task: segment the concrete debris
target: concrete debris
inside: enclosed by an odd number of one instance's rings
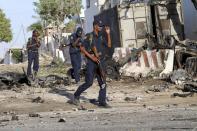
[[[44,103],[44,101],[41,97],[37,97],[31,101],[34,103]]]
[[[5,74],[0,74],[0,90],[11,89],[14,87],[19,87],[21,85],[25,84],[29,85],[28,79],[27,78],[24,74],[14,73],[3,73]]]
[[[78,108],[74,108],[71,110],[75,111],[78,111]]]
[[[88,109],[86,108],[85,108],[82,104],[79,109],[78,107],[78,110],[83,110],[84,111]]]
[[[39,85],[44,88],[47,87],[54,87],[56,85],[61,85],[59,84],[66,85],[64,86],[70,85],[70,81],[68,77],[62,77],[55,75],[50,75],[46,77],[43,77],[39,78]]]
[[[158,50],[144,50],[144,47],[142,47],[138,49],[124,48],[115,48],[115,50],[113,56],[114,62],[115,60],[118,64],[120,69],[119,70],[121,76],[140,77],[140,76],[145,77],[149,77],[147,76],[151,73],[150,72],[163,69],[162,57],[163,51],[162,50],[156,51]]]
[[[89,108],[88,112],[94,112],[96,110],[90,109]]]
[[[9,90],[14,88],[18,88],[22,87],[26,85],[26,86],[43,87],[41,88],[50,87],[54,87],[56,85],[61,85],[59,84],[66,85],[64,86],[70,85],[70,79],[67,77],[62,77],[54,75],[50,75],[45,77],[41,77],[34,81],[30,81],[25,74],[15,73],[6,73],[4,74],[0,74],[0,90]]]
[[[187,92],[185,93],[175,93],[171,96],[174,97],[178,96],[181,97],[187,97],[190,96],[191,97],[195,94],[193,93],[197,93],[197,86],[196,82],[192,82],[194,83],[191,82],[189,83],[187,83],[183,85],[183,89],[180,89],[184,92]]]
[[[191,97],[195,94],[192,92],[188,92],[190,93],[181,93],[183,94],[179,93],[173,93],[172,97],[177,97],[175,96],[183,97],[187,97],[190,96]]]
[[[173,71],[174,63],[174,52],[175,54],[174,50],[167,50],[165,55],[166,57],[164,61],[164,67],[165,67],[163,71],[161,72],[159,76],[162,78],[168,78]]]
[[[12,115],[12,116],[11,120],[14,121],[18,121],[19,120],[19,116],[15,115]]]
[[[60,118],[58,122],[66,122],[66,119],[64,118]]]
[[[40,117],[40,114],[35,113],[31,113],[30,115],[29,113],[29,117]]]
[[[183,84],[187,81],[192,80],[192,78],[190,77],[186,71],[187,70],[179,69],[177,70],[175,70],[171,76],[170,78],[172,82],[178,85],[182,85]]]
[[[8,119],[2,119],[1,121],[0,119],[0,123],[5,122],[11,121]]]
[[[150,88],[146,90],[147,94],[149,91],[156,92],[163,92],[167,90],[168,88],[169,90],[169,85],[167,84],[163,84],[159,85],[154,85],[150,87]]]
[[[186,92],[192,92],[197,93],[197,84],[195,83],[188,83],[184,85],[184,89],[181,91]]]
[[[137,97],[132,97],[134,98],[129,97],[125,97],[125,99],[124,100],[128,102],[132,101],[136,101],[137,99]]]

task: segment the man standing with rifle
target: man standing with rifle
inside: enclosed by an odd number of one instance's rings
[[[99,106],[107,108],[110,107],[107,103],[106,100],[106,86],[107,88],[105,77],[104,70],[103,72],[104,66],[104,60],[105,54],[104,49],[107,48],[111,48],[111,44],[110,31],[109,27],[104,27],[104,31],[106,32],[101,32],[103,26],[102,25],[101,21],[94,21],[93,24],[93,32],[89,34],[89,42],[85,41],[84,45],[81,45],[80,48],[81,52],[84,53],[87,58],[87,69],[85,79],[85,83],[79,86],[77,90],[74,94],[74,97],[72,103],[76,105],[80,104],[79,103],[79,99],[82,92],[83,92],[91,86],[92,86],[94,79],[95,75],[96,77],[100,87],[99,95],[98,98]],[[102,37],[105,36],[102,34],[107,34],[106,37]]]
[[[35,79],[36,78],[39,67],[39,54],[38,50],[41,44],[40,42],[39,35],[38,31],[37,30],[33,30],[32,37],[33,38],[29,38],[27,45],[28,57],[28,62],[27,75],[29,78],[33,78],[34,81]],[[33,65],[33,76],[32,73],[32,63]]]

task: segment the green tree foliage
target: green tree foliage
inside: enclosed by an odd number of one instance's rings
[[[32,31],[36,29],[42,37],[44,29],[41,22],[42,21],[37,21],[39,22],[34,23],[28,27],[28,31]]]
[[[73,21],[69,21],[65,26],[64,31],[69,32],[73,32],[75,28],[76,24],[76,22],[72,20]]]
[[[12,34],[10,20],[6,18],[6,17],[2,10],[0,8],[0,42],[4,42],[2,41],[6,42],[10,42],[12,39],[13,35]]]
[[[80,13],[81,7],[81,0],[38,0],[38,2],[34,2],[35,10],[42,20],[45,20],[50,23],[55,21],[56,22],[63,22],[65,18],[70,18],[72,15]]]
[[[17,63],[22,61],[22,57],[21,50],[19,49],[12,49],[12,56],[14,60],[16,60]]]

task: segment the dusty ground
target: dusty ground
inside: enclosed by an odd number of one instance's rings
[[[154,130],[158,130],[162,131],[167,130],[173,130],[182,131],[189,130],[194,131],[197,126],[197,94],[185,98],[175,97],[170,97],[173,93],[182,91],[177,90],[176,86],[161,80],[155,80],[151,79],[142,82],[138,82],[128,79],[129,80],[113,81],[108,82],[108,101],[112,108],[110,109],[106,109],[98,108],[96,105],[90,104],[88,100],[93,98],[97,98],[99,89],[96,80],[93,86],[82,95],[81,105],[87,109],[81,110],[81,106],[77,106],[71,105],[67,102],[72,96],[77,87],[76,85],[66,86],[61,85],[51,88],[37,88],[24,86],[20,88],[14,88],[11,90],[5,90],[0,92],[0,130],[4,131],[39,131],[44,130],[48,131],[53,130],[59,131],[72,130],[96,131],[111,130],[119,131],[124,130],[128,131],[141,130],[145,131]],[[25,67],[26,63],[9,66],[1,65],[0,68],[1,72],[12,71],[22,72],[22,67]],[[146,91],[153,85],[157,86],[167,84],[169,88],[161,92],[156,92]],[[33,103],[32,100],[40,96],[43,101],[42,103]],[[13,115],[17,115],[20,119],[15,121],[11,119]],[[30,117],[28,116],[33,113],[37,113],[40,117]],[[66,122],[57,122],[61,118],[65,118]],[[44,63],[41,67],[41,71],[46,70],[43,65],[49,63]]]

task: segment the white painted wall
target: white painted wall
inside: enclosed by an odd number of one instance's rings
[[[90,7],[85,10],[85,31],[84,29],[85,33],[88,33],[92,31],[93,29],[93,28],[92,24],[94,20],[94,16],[98,14],[100,9],[98,7],[98,0],[90,0]]]
[[[4,64],[16,64],[17,62],[12,58],[12,54],[11,51],[7,51],[5,54],[4,60]]]
[[[197,11],[194,6],[192,2],[190,1],[192,0],[182,0],[183,2],[183,15],[184,19],[185,31],[186,38],[194,40],[197,40]]]

